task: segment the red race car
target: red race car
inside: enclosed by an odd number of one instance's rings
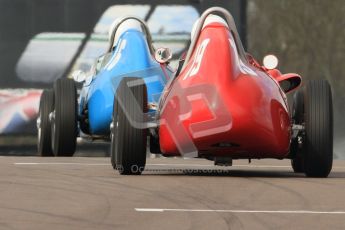
[[[112,166],[123,174],[140,174],[145,168],[147,137],[150,138],[150,149],[152,153],[161,154],[166,157],[175,156],[205,158],[214,161],[216,165],[231,165],[233,159],[260,159],[264,158],[291,159],[294,172],[304,172],[308,177],[327,177],[331,171],[333,159],[333,119],[331,87],[326,80],[308,81],[302,89],[297,90],[301,83],[301,77],[297,74],[283,74],[276,68],[278,60],[273,56],[266,56],[263,67],[252,57],[244,51],[232,16],[224,8],[214,7],[206,11],[200,18],[193,29],[190,48],[175,77],[167,84],[160,100],[156,114],[150,114],[147,109],[146,88],[142,79],[138,78],[134,81],[126,78],[122,81],[118,90],[114,110],[118,111],[113,119],[112,135],[114,135],[112,149],[115,159]],[[286,95],[295,91],[293,105],[289,107]],[[161,62],[168,60],[162,51],[156,55]]]

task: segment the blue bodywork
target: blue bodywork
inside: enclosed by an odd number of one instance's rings
[[[116,90],[120,82],[123,77],[140,77],[144,79],[147,87],[148,103],[158,103],[160,95],[167,81],[172,75],[172,71],[168,68],[162,67],[152,56],[145,35],[137,30],[130,29],[122,34],[114,50],[100,58],[98,63],[96,63],[95,73],[92,77],[92,81],[90,80],[85,82],[79,98],[79,116],[82,116],[82,112],[87,108],[88,114],[88,124],[90,135],[108,135],[110,131],[110,124],[112,120],[114,97]]]

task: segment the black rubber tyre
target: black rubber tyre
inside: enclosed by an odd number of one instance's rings
[[[304,122],[304,101],[303,90],[301,89],[294,94],[293,100],[292,113],[292,118],[294,122],[294,124],[297,124],[302,125]],[[293,158],[291,160],[291,164],[293,169],[295,173],[304,173],[304,163],[303,150],[299,148],[298,140],[297,139],[292,141],[291,146],[291,150]]]
[[[73,80],[69,79],[62,78],[57,80],[54,85],[54,109],[55,115],[51,122],[52,124],[52,148],[55,156],[73,156],[76,149],[77,123],[77,98],[75,82]]]
[[[122,175],[140,175],[145,168],[146,160],[147,130],[142,127],[133,127],[130,122],[130,118],[136,121],[143,121],[143,113],[147,112],[147,93],[146,86],[143,80],[139,78],[132,78],[123,78],[116,92],[114,103],[113,125],[111,149],[111,159],[113,167],[117,169]],[[129,87],[127,83],[136,81],[136,86]]]
[[[43,157],[54,156],[51,146],[51,125],[49,119],[49,114],[53,111],[54,107],[54,92],[51,90],[44,90],[41,96],[40,100],[39,111],[39,115],[37,124],[38,134],[38,143],[37,141],[38,154]]]
[[[313,80],[315,81],[310,81],[306,84],[304,98],[305,129],[304,146],[304,166],[305,174],[309,177],[327,177],[332,169],[333,157],[333,111],[331,87],[326,80]]]

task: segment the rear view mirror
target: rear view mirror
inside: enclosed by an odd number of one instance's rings
[[[156,61],[162,64],[167,63],[171,60],[172,56],[172,53],[170,49],[168,48],[160,48],[155,51],[155,57]]]
[[[268,55],[266,56],[265,56],[263,60],[263,64],[266,69],[271,70],[277,68],[277,67],[279,63],[278,58],[274,55]]]
[[[86,76],[85,72],[84,72],[80,70],[77,70],[73,72],[72,75],[73,78],[75,82],[81,83],[85,81],[86,80]]]
[[[276,78],[276,79],[279,83],[281,88],[282,88],[285,93],[288,93],[299,87],[301,84],[302,79],[301,78],[298,74],[288,73],[290,74],[284,74]]]

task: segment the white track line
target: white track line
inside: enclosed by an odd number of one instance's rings
[[[270,214],[274,213],[279,214],[345,214],[345,211],[321,211],[301,210],[222,210],[202,209],[167,209],[147,208],[135,208],[135,211],[140,212],[207,212],[228,213],[259,213]]]

